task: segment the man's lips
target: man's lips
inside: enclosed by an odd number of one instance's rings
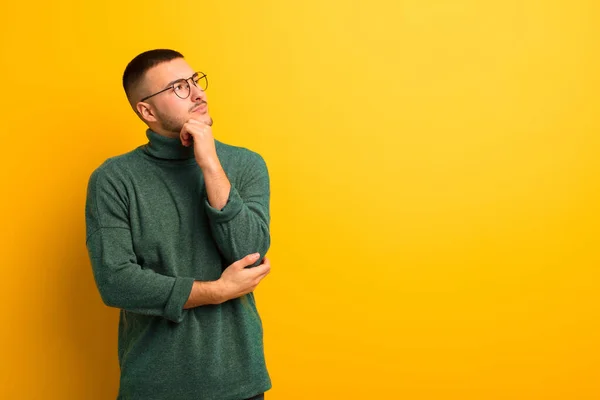
[[[201,112],[205,112],[207,108],[207,103],[205,102],[203,102],[193,108],[191,111],[194,112],[200,111]]]

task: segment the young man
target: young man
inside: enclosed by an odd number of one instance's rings
[[[125,67],[123,86],[132,108],[147,126],[148,143],[128,153],[109,159],[94,171],[89,181],[86,206],[87,246],[97,287],[105,304],[120,309],[118,355],[121,373],[118,399],[171,400],[226,400],[261,399],[271,384],[264,360],[262,326],[252,291],[270,271],[270,262],[264,257],[270,246],[269,179],[265,162],[260,155],[249,150],[224,144],[213,138],[206,94],[207,76],[190,68],[180,53],[172,50],[153,50],[138,55]]]

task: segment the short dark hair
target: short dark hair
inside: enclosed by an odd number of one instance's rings
[[[140,82],[148,70],[159,64],[179,58],[183,58],[182,54],[176,51],[168,49],[156,49],[143,52],[130,61],[125,70],[123,76],[123,87],[128,98],[131,102],[130,96],[133,90]]]

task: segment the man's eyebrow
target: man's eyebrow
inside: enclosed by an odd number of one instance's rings
[[[179,81],[185,80],[187,79],[186,78],[178,78],[168,83],[164,88],[165,89],[169,88],[170,86]],[[196,71],[193,75],[188,78],[189,79],[199,74]]]
[[[166,85],[165,84],[164,89],[166,89],[173,85],[175,83],[179,81],[184,80],[184,78],[180,78],[176,79],[170,82]]]

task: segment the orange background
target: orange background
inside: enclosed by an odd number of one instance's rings
[[[118,384],[117,345],[117,311],[103,305],[94,283],[85,246],[84,208],[86,183],[91,171],[107,158],[145,143],[144,127],[131,111],[119,84],[124,67],[133,56],[148,49],[165,47],[180,50],[192,66],[207,73],[215,136],[222,141],[251,148],[265,156],[272,178],[272,274],[259,287],[256,298],[264,321],[267,363],[274,383],[269,400],[320,399],[558,399],[600,399],[600,238],[599,77],[600,9],[597,1],[471,0],[339,1],[109,1],[5,2],[0,19],[2,70],[1,242],[2,246],[0,399],[114,399]]]

